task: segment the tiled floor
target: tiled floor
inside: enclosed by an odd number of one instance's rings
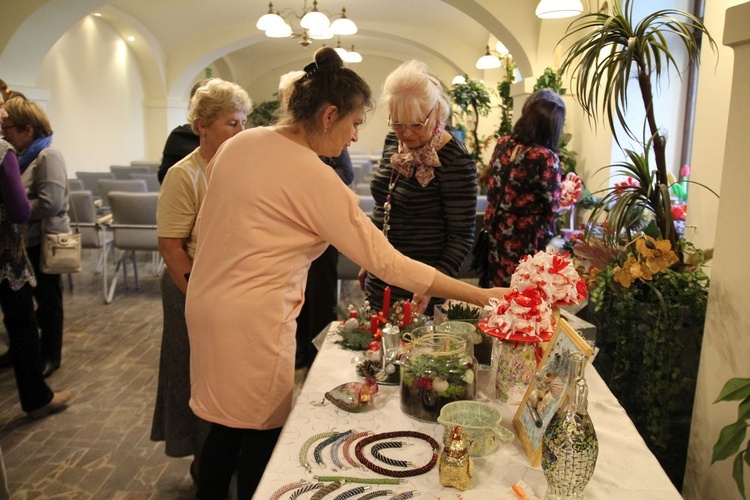
[[[47,380],[52,389],[71,389],[73,396],[68,410],[37,421],[29,419],[20,409],[12,369],[0,370],[0,443],[5,461],[12,499],[194,499],[194,488],[188,473],[189,459],[170,459],[163,454],[163,444],[149,441],[153,402],[155,397],[161,331],[161,308],[158,279],[151,274],[150,260],[140,265],[141,290],[124,290],[121,277],[113,303],[105,306],[101,297],[101,281],[86,270],[73,278],[74,290],[65,289],[65,329],[62,367]],[[3,346],[4,332],[0,336],[0,352]]]

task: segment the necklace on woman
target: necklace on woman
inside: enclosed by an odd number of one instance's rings
[[[392,168],[388,186],[388,194],[387,194],[383,209],[384,209],[383,224],[383,234],[387,239],[390,226],[389,222],[390,220],[390,214],[392,206],[392,194],[396,184],[400,176],[399,172]]]

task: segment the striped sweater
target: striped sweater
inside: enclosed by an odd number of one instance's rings
[[[422,187],[413,176],[409,178],[399,177],[392,194],[388,239],[398,251],[409,257],[432,266],[447,275],[455,277],[473,245],[477,192],[477,173],[475,163],[462,143],[453,138],[437,152],[441,166],[435,169],[435,177],[426,187]],[[382,231],[385,202],[392,171],[390,156],[398,151],[398,143],[395,133],[390,132],[386,138],[380,163],[371,182],[371,192],[375,202],[373,221]],[[365,296],[375,310],[381,310],[383,293],[386,283],[369,273]],[[391,302],[413,297],[411,292],[391,286]],[[431,315],[433,306],[437,301],[433,298],[426,312]]]

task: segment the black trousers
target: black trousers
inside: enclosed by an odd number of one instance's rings
[[[211,427],[204,443],[200,458],[197,498],[204,500],[223,500],[227,498],[229,487],[233,473],[237,470],[237,497],[241,500],[250,500],[255,492],[281,432],[281,428],[266,430],[240,429],[232,428],[211,422]]]
[[[312,345],[312,341],[319,332],[336,319],[335,309],[337,300],[337,273],[338,251],[334,246],[329,246],[320,257],[312,262],[308,273],[304,304],[297,319],[296,342],[297,341],[295,367],[300,368],[311,365],[317,353],[317,349]]]
[[[34,310],[32,287],[28,283],[17,291],[12,291],[6,279],[0,283],[0,305],[3,315],[3,321],[8,335],[10,355],[12,360],[18,393],[23,411],[29,412],[44,406],[51,401],[53,394],[42,377],[42,366],[40,358],[39,340]]]
[[[37,322],[41,335],[40,351],[42,361],[60,363],[63,337],[63,301],[61,276],[56,274],[46,274],[41,272],[39,268],[40,264],[41,245],[36,246],[27,248],[27,253],[37,279],[37,285],[34,289],[33,294],[37,304],[36,315]]]

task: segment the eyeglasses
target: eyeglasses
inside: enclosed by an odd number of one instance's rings
[[[427,115],[426,119],[422,123],[403,124],[395,122],[392,122],[390,116],[388,120],[388,126],[396,132],[403,132],[406,128],[412,132],[416,133],[418,132],[427,125],[433,112],[437,107],[437,103],[430,111]]]

